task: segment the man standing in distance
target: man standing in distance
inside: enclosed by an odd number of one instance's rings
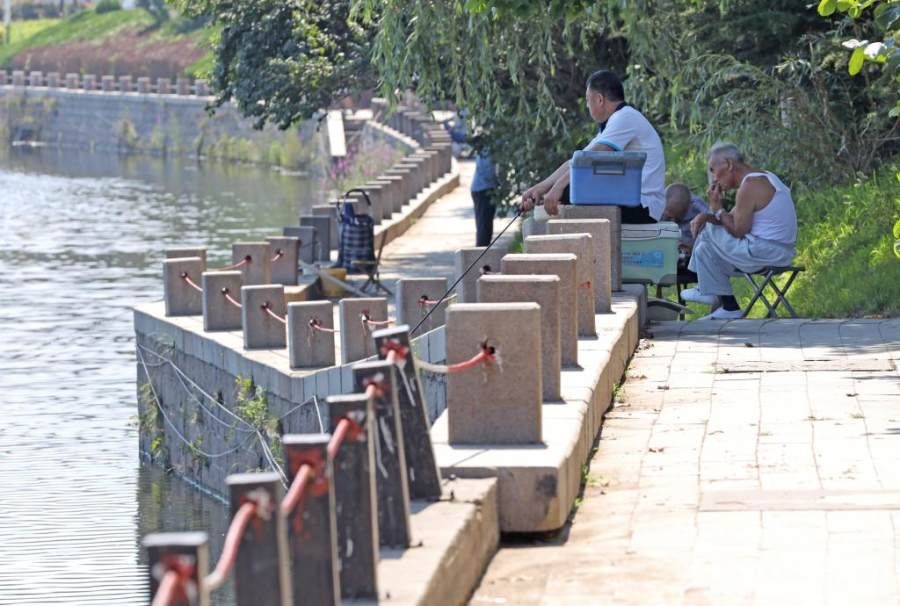
[[[586,90],[586,101],[592,119],[600,124],[599,132],[584,149],[591,151],[627,151],[644,152],[647,156],[642,175],[640,207],[622,207],[622,222],[636,224],[657,222],[662,217],[665,207],[665,158],[660,137],[648,120],[637,110],[627,104],[624,99],[624,90],[620,79],[611,72],[603,70],[594,73],[588,78]],[[559,203],[568,203],[567,191],[570,180],[570,163],[568,159],[547,178],[526,190],[521,199],[523,210],[531,210],[542,198],[546,212],[551,215],[557,215]]]

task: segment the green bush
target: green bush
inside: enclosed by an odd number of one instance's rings
[[[100,14],[112,12],[120,10],[122,8],[119,0],[99,0],[94,9],[95,13]]]

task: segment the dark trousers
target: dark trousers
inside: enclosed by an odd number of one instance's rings
[[[639,205],[634,207],[621,207],[621,223],[626,224],[643,224],[656,223],[657,221],[649,214],[649,210],[645,207]],[[562,204],[570,204],[569,191],[569,186],[566,186],[561,201]]]
[[[493,234],[493,224],[496,211],[496,205],[493,200],[493,189],[475,192],[471,192],[474,205],[474,210],[476,226],[476,246],[481,247],[487,247],[491,242]]]

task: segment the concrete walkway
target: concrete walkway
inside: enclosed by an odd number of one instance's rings
[[[387,285],[393,290],[393,283],[397,278],[428,277],[446,277],[451,280],[455,278],[454,272],[455,252],[461,248],[475,246],[475,226],[473,204],[469,189],[474,172],[474,160],[458,162],[457,166],[460,174],[460,185],[448,194],[436,201],[412,227],[400,237],[386,245],[382,255],[381,274]],[[507,218],[495,220],[495,236],[511,220]],[[513,227],[507,233],[514,232]]]
[[[652,338],[642,343],[627,373],[627,380],[605,422],[598,450],[592,460],[582,506],[564,531],[552,537],[517,538],[498,552],[471,604],[900,604],[900,348],[900,321],[794,321],[675,322],[651,327]]]

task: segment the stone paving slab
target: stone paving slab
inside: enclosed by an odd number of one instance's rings
[[[494,559],[470,604],[897,604],[900,600],[900,381],[896,363],[900,349],[900,320],[744,321],[651,324],[627,372],[628,379],[604,421],[599,446],[591,462],[581,507],[561,533],[505,543]],[[797,365],[777,372],[716,373],[716,363],[786,361]],[[858,371],[847,368],[804,366],[805,361],[893,360],[893,370]]]

